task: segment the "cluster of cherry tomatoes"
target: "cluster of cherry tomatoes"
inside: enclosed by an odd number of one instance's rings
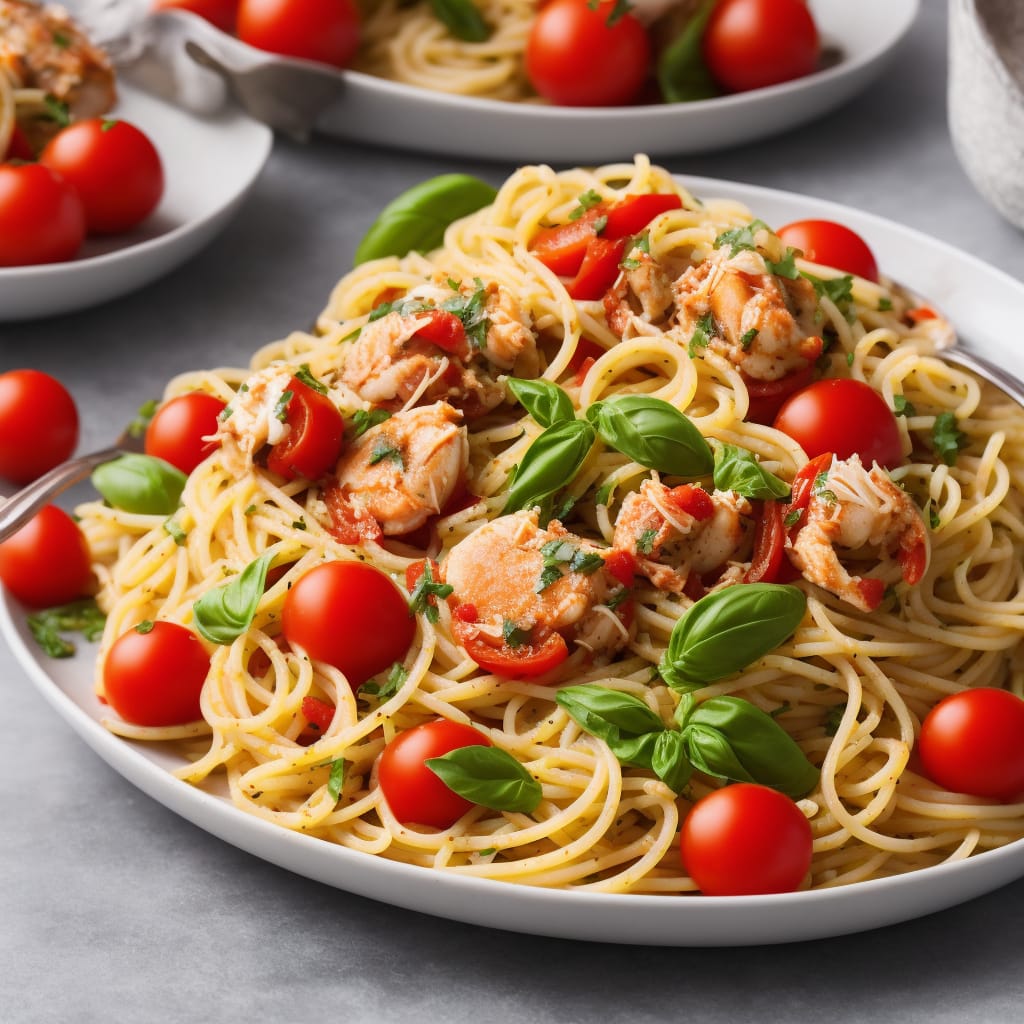
[[[619,106],[646,99],[659,47],[645,26],[617,0],[543,0],[531,29],[524,54],[525,73],[538,94],[558,106]],[[807,75],[816,69],[821,51],[817,29],[805,0],[717,0],[696,43],[677,59],[689,65],[700,63],[720,92],[737,92],[764,87]],[[352,61],[360,40],[360,15],[353,0],[155,0],[156,9],[187,9],[256,48],[287,56],[312,60],[343,68]]]
[[[74,258],[88,235],[112,235],[127,232],[145,220],[157,206],[164,192],[164,172],[159,154],[147,134],[127,121],[97,117],[75,122],[61,129],[44,147],[36,160],[18,135],[0,167],[0,268],[60,262]]]

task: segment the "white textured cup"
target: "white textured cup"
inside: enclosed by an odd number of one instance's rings
[[[1024,229],[1024,0],[949,0],[949,60],[948,105],[950,130],[957,157],[974,186],[1007,220]]]

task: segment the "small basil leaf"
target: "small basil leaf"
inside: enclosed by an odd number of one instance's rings
[[[92,484],[108,503],[114,507],[132,513],[171,515],[177,508],[187,479],[185,474],[169,463],[156,457],[133,453],[127,453],[96,468],[91,475]]]
[[[327,790],[329,795],[337,802],[340,796],[344,782],[345,762],[343,758],[339,758],[332,761]]]
[[[643,701],[631,695],[606,687],[590,684],[581,684],[560,688],[555,695],[556,703],[564,709],[580,727],[589,733],[607,741],[618,738],[622,735],[633,737],[663,730],[665,726],[660,716]]]
[[[688,758],[697,769],[713,776],[734,781],[756,782],[778,790],[795,799],[805,796],[818,782],[820,771],[809,762],[799,746],[772,717],[748,701],[734,696],[717,696],[700,703],[690,713],[681,731]]]
[[[492,186],[472,176],[463,174],[446,174],[422,182],[398,196],[384,208],[357,247],[353,265],[388,256],[403,256],[412,251],[428,252],[441,246],[447,226],[493,202],[497,192]]]
[[[195,602],[193,609],[196,626],[201,635],[213,643],[225,645],[232,642],[250,627],[260,600],[264,592],[267,572],[274,556],[272,552],[267,552],[254,560],[236,577],[228,583],[207,592]]]
[[[431,7],[435,15],[446,27],[451,34],[461,40],[469,42],[483,42],[490,38],[491,31],[473,0],[431,0]]]
[[[716,488],[725,491],[733,491],[748,499],[788,498],[790,494],[790,485],[764,469],[752,451],[725,443],[714,443],[714,484]]]
[[[644,395],[623,395],[595,403],[588,408],[587,417],[603,441],[643,466],[671,475],[690,478],[711,473],[714,463],[711,448],[696,426],[680,411],[664,400]]]
[[[447,787],[466,799],[494,810],[532,813],[539,805],[542,795],[541,786],[512,755],[499,748],[481,745],[472,745],[455,749],[440,757],[427,759],[424,764],[438,776]]]
[[[510,391],[536,422],[545,428],[563,422],[575,419],[575,409],[567,393],[557,385],[545,380],[526,380],[510,377],[507,382]]]
[[[533,442],[525,453],[511,480],[507,501],[503,511],[505,514],[541,505],[572,480],[592,448],[595,438],[594,430],[587,421],[574,419],[547,427]]]
[[[657,71],[658,82],[665,102],[683,102],[711,98],[720,93],[702,57],[702,41],[706,25],[717,0],[703,0],[702,4],[689,19],[681,32],[663,52],[658,62]]]
[[[733,586],[707,595],[691,606],[675,624],[665,653],[659,665],[659,673],[668,686],[680,692],[687,692],[738,672],[783,643],[799,625],[806,609],[806,596],[794,586],[765,583],[751,583]]]

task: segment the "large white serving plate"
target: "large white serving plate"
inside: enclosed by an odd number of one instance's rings
[[[390,862],[281,829],[238,810],[224,799],[175,780],[168,772],[178,763],[169,751],[119,740],[98,723],[103,710],[93,694],[93,651],[85,649],[68,661],[48,660],[35,646],[26,627],[24,611],[6,595],[0,602],[0,628],[32,682],[81,737],[110,765],[147,794],[205,830],[257,856],[310,879],[398,906],[489,927],[582,940],[687,946],[767,944],[834,936],[890,924],[938,911],[994,889],[1024,875],[1024,840],[964,861],[901,876],[827,890],[755,897],[620,896],[541,889],[458,876]],[[941,297],[942,308],[958,325],[969,325],[972,346],[1016,373],[1024,373],[1024,359],[1010,329],[1024,314],[1024,284],[950,246],[880,218],[828,202],[750,186],[689,177],[683,181],[698,197],[734,197],[775,227],[800,217],[832,217],[852,226],[869,241],[883,270],[922,293]]]
[[[440,154],[520,162],[577,163],[628,159],[639,151],[655,156],[701,152],[754,141],[806,122],[849,100],[878,76],[917,16],[920,0],[809,0],[824,46],[840,55],[837,62],[809,76],[771,87],[689,103],[597,108],[560,107],[499,101],[437,93],[353,71],[315,75],[310,64],[271,57],[222,34],[194,16],[173,12],[159,15],[168,33],[185,34],[228,69],[235,69],[243,93],[247,89],[246,72],[265,66],[292,66],[295,76],[305,76],[307,88],[330,88],[329,77],[337,79],[337,94],[314,119],[306,109],[300,117],[322,133],[343,139]],[[275,120],[282,115],[281,102],[269,107],[261,103],[261,112]],[[308,96],[297,105],[309,107]]]
[[[121,81],[118,86],[119,102],[109,116],[128,120],[149,135],[161,155],[165,176],[165,192],[155,212],[135,230],[116,236],[88,239],[75,260],[52,264],[0,269],[0,322],[46,317],[93,306],[136,290],[174,269],[203,247],[226,225],[254,184],[269,154],[273,139],[271,130],[230,106],[210,116],[199,117]]]

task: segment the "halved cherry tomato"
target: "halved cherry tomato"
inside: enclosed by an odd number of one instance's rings
[[[796,891],[807,875],[812,857],[812,832],[809,823],[797,805],[788,796],[762,785],[740,782],[715,791],[697,802],[683,820],[680,840],[683,863],[687,871],[704,894],[713,896],[750,895]]]
[[[147,454],[164,459],[187,475],[220,445],[213,438],[218,428],[220,415],[226,407],[225,402],[207,393],[195,391],[169,399],[158,408],[146,430],[144,446]]]
[[[636,557],[630,551],[616,548],[603,555],[606,570],[619,582],[625,587],[632,587],[637,571]]]
[[[452,628],[455,639],[467,652],[472,660],[484,670],[506,678],[536,677],[554,669],[568,657],[568,647],[563,637],[557,632],[548,632],[540,638],[517,646],[511,646],[504,642],[499,645],[490,642],[472,624],[455,615],[452,619]]]
[[[808,219],[788,224],[778,229],[777,234],[786,244],[800,250],[808,260],[852,274],[874,282],[879,280],[877,264],[873,253],[861,236],[846,226],[834,221],[819,219]]]
[[[353,690],[404,657],[414,638],[416,625],[405,596],[385,573],[365,562],[340,560],[320,564],[305,573],[288,591],[282,610],[282,629],[289,644],[301,646],[312,659],[330,664],[342,671]]]
[[[622,259],[626,244],[626,239],[612,239],[601,236],[595,236],[589,242],[582,262],[575,277],[568,287],[569,294],[573,299],[584,301],[600,299],[614,282],[619,273],[619,265]]]
[[[17,484],[27,484],[70,457],[77,444],[79,433],[78,412],[72,396],[60,381],[46,373],[32,369],[16,369],[0,374],[0,475]]]
[[[441,309],[433,309],[416,314],[416,319],[421,322],[421,326],[417,328],[416,337],[423,339],[449,353],[464,357],[470,352],[464,324],[454,313]]]
[[[439,718],[399,733],[385,746],[378,763],[378,782],[389,808],[400,823],[423,825],[440,829],[447,829],[474,806],[472,802],[454,792],[425,764],[427,760],[445,755],[453,750],[469,746],[492,746],[490,739],[480,731],[469,725]]]
[[[28,606],[39,608],[63,604],[83,596],[89,589],[92,579],[90,554],[85,538],[77,524],[66,512],[56,506],[47,505],[24,526],[0,544],[0,580],[14,596]]]
[[[286,410],[286,421],[290,429],[284,439],[271,448],[267,461],[267,468],[289,479],[301,477],[314,481],[333,468],[341,454],[344,435],[344,421],[342,415],[329,398],[292,376],[289,385],[292,395]]]
[[[102,673],[105,700],[125,721],[144,726],[168,726],[188,723],[201,718],[200,696],[209,668],[209,655],[196,634],[184,626],[166,621],[142,623],[123,634],[112,645],[104,661]]]
[[[790,520],[789,525],[791,532],[793,528],[800,525],[801,519],[794,520],[794,513],[801,513],[806,510],[809,505],[815,482],[818,476],[829,469],[833,460],[833,452],[824,452],[812,458],[802,466],[795,476],[791,486],[791,494],[789,502],[784,505],[783,514],[785,519]]]
[[[944,698],[929,712],[922,724],[918,741],[918,750],[925,775],[950,791],[1007,801],[1024,797],[1024,701],[1011,692],[996,688],[979,687],[965,690]]]
[[[783,568],[786,563],[785,552],[785,544],[787,533],[784,520],[783,503],[770,499],[762,502],[761,512],[756,521],[751,564],[744,577],[746,583],[764,582],[769,583],[778,581]]]
[[[832,452],[842,460],[857,454],[868,469],[876,461],[885,468],[893,468],[903,460],[901,436],[895,415],[879,394],[866,383],[855,379],[840,378],[820,380],[793,394],[785,402],[774,419],[773,426],[797,442],[811,458],[824,452]]]

